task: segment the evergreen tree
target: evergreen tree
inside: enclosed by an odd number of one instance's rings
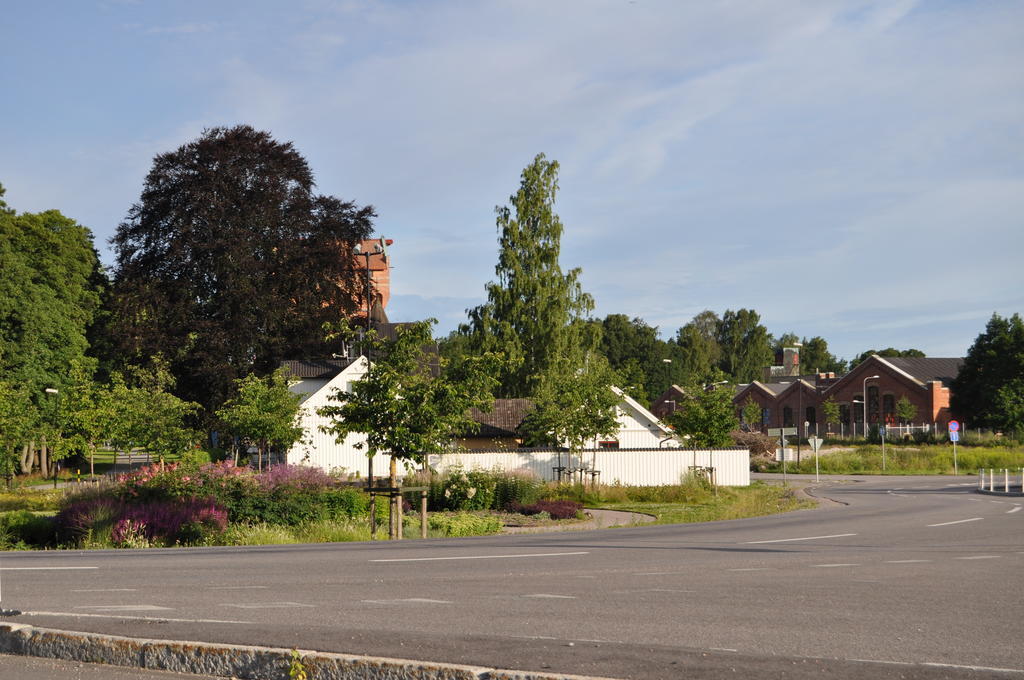
[[[1024,323],[1018,313],[1007,319],[994,314],[970,348],[958,375],[951,385],[951,409],[956,416],[973,426],[1000,428],[1008,432],[1024,431],[1024,408],[1020,408],[1024,400]]]
[[[511,206],[496,207],[499,236],[499,258],[495,269],[497,280],[486,285],[488,302],[468,311],[469,323],[460,326],[460,334],[468,336],[467,350],[477,355],[492,352],[505,354],[506,364],[499,376],[498,397],[528,397],[534,393],[546,375],[560,359],[574,357],[581,361],[599,340],[598,328],[584,320],[593,307],[593,299],[581,289],[579,267],[563,273],[559,264],[560,241],[564,227],[554,210],[559,165],[540,154],[523,170],[519,191],[510,197]]]

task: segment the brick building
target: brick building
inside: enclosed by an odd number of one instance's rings
[[[832,398],[840,407],[840,425],[833,426],[833,433],[864,432],[865,405],[868,427],[880,424],[899,425],[895,405],[903,396],[916,408],[916,415],[911,424],[931,426],[943,430],[951,418],[949,410],[950,384],[964,361],[960,358],[896,358],[873,355],[841,377],[826,373],[798,376],[787,379],[774,378],[774,382],[755,381],[740,388],[734,399],[738,415],[750,399],[761,408],[761,422],[749,424],[756,428],[798,427],[802,436],[828,431],[821,405]],[[866,405],[864,399],[865,386],[867,393]]]

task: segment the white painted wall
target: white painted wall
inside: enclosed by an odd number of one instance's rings
[[[601,483],[612,484],[617,481],[625,485],[648,486],[679,483],[681,477],[688,472],[691,466],[714,467],[717,483],[726,486],[746,486],[750,484],[749,451],[745,449],[692,450],[663,448],[642,450],[601,450],[583,453],[585,464],[601,472],[598,479]],[[526,449],[496,452],[457,452],[430,457],[430,465],[440,473],[459,464],[465,469],[529,470],[546,480],[555,479],[553,467],[558,464],[559,457],[555,451]],[[561,464],[566,466],[566,452],[561,454]]]
[[[304,411],[301,424],[305,431],[304,440],[294,445],[287,453],[287,463],[292,464],[312,465],[328,471],[340,469],[347,473],[354,473],[363,478],[369,474],[369,463],[365,449],[356,448],[355,444],[365,442],[365,436],[360,434],[349,435],[341,442],[335,441],[334,435],[322,432],[319,427],[328,425],[331,420],[317,415],[316,410],[330,403],[328,397],[337,388],[347,390],[349,384],[362,378],[366,371],[366,359],[362,357],[329,381],[306,379],[289,386],[292,392],[306,395],[301,404]],[[374,476],[378,477],[387,473],[390,463],[390,455],[377,455],[374,460]]]

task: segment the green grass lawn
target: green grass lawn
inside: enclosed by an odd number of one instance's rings
[[[885,446],[885,468],[883,472],[882,445],[863,445],[851,450],[831,451],[819,456],[820,473],[825,474],[889,474],[893,475],[954,474],[953,448],[951,444]],[[1013,469],[1024,467],[1024,446],[981,446],[975,447],[957,446],[957,468],[960,474],[976,474],[980,468]],[[800,464],[790,461],[785,464],[787,472],[798,474],[813,474],[815,470],[814,453],[805,448]],[[782,472],[782,463],[776,463],[764,470],[768,472]]]
[[[797,496],[793,489],[756,482],[748,487],[720,487],[716,496],[712,490],[687,502],[666,502],[650,501],[646,502],[624,501],[598,503],[591,506],[601,509],[636,512],[654,515],[658,524],[690,523],[743,518],[775,514],[814,507],[815,503],[808,499]]]

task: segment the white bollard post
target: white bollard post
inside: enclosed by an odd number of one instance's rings
[[[1009,494],[1009,473],[1008,469],[1004,469],[1004,491]]]
[[[994,469],[990,469],[989,474],[989,491],[994,491]]]
[[[978,487],[979,490],[984,490],[984,469],[979,469],[978,474],[979,478]]]

